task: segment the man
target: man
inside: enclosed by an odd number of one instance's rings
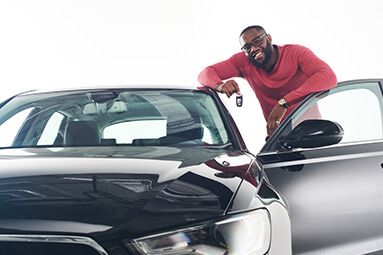
[[[272,45],[272,37],[260,26],[251,26],[244,29],[240,35],[240,43],[242,52],[236,54],[226,60],[210,66],[204,69],[198,76],[198,81],[203,85],[211,87],[222,93],[225,93],[229,97],[235,93],[240,94],[240,90],[237,82],[229,78],[238,77],[242,77],[249,83],[256,95],[262,108],[264,116],[267,122],[267,133],[269,137],[278,126],[285,116],[293,110],[305,96],[313,92],[329,89],[335,86],[337,82],[336,76],[330,67],[323,61],[316,56],[308,49],[299,45]]]

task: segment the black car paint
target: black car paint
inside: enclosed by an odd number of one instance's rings
[[[246,152],[234,151],[228,154],[224,150],[202,149],[199,154],[192,154],[189,148],[161,148],[161,156],[155,157],[160,148],[152,147],[137,148],[133,147],[117,148],[80,147],[76,148],[65,148],[59,154],[48,148],[24,148],[3,150],[0,161],[7,161],[7,169],[2,169],[0,185],[0,203],[2,207],[0,225],[0,232],[11,234],[23,233],[58,234],[74,233],[90,236],[102,244],[111,237],[132,238],[146,234],[219,217],[229,212],[233,199],[238,200],[243,198],[234,196],[238,187],[242,181],[250,182],[254,190],[246,192],[250,195],[255,196],[260,180],[260,170],[254,168],[253,156]],[[219,160],[223,156],[227,162],[237,161],[227,166]]]

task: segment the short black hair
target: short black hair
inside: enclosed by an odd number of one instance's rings
[[[251,25],[253,26],[249,26],[244,29],[240,34],[241,37],[245,32],[249,30],[254,29],[258,30],[260,32],[266,32],[264,28],[262,26],[256,25]]]

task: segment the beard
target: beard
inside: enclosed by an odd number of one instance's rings
[[[257,62],[253,57],[246,55],[246,58],[254,65],[259,68],[261,68],[265,66],[270,60],[271,56],[271,47],[272,47],[269,41],[267,39],[267,44],[265,50],[264,48],[265,59],[261,62]]]

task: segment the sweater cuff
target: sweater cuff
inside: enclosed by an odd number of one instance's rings
[[[299,97],[298,99],[294,94],[290,93],[284,96],[284,97],[286,100],[290,105],[290,106],[295,104],[299,101]]]

